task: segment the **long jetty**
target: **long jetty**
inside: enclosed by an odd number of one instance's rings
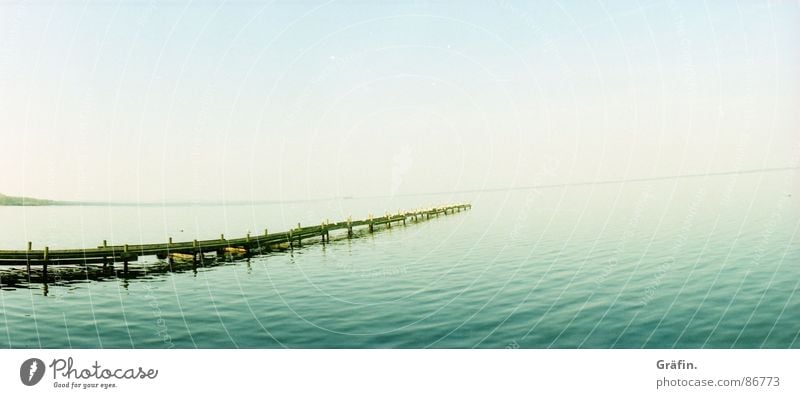
[[[32,242],[28,242],[27,250],[0,250],[0,266],[26,266],[29,279],[32,266],[41,266],[43,280],[47,280],[48,266],[102,265],[104,268],[119,263],[123,263],[123,273],[127,273],[130,262],[136,261],[143,256],[152,256],[172,262],[176,258],[185,259],[194,263],[201,261],[205,253],[215,253],[219,258],[229,253],[247,256],[257,254],[284,246],[291,250],[296,246],[301,246],[305,239],[320,239],[323,244],[330,241],[330,231],[347,230],[347,238],[353,238],[355,228],[366,228],[371,234],[379,226],[391,228],[393,223],[405,225],[408,220],[416,222],[469,209],[472,204],[464,203],[385,215],[381,217],[370,216],[362,220],[347,220],[334,223],[324,222],[318,225],[301,227],[299,222],[297,227],[284,232],[271,233],[265,229],[263,234],[253,235],[248,233],[245,237],[228,239],[222,234],[219,239],[181,242],[173,242],[171,237],[167,243],[110,245],[104,240],[102,245],[95,248],[55,250],[50,250],[48,246],[41,250],[33,250]]]

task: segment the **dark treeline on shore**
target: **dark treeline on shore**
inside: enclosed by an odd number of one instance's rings
[[[7,196],[0,193],[0,206],[33,206],[54,205],[63,204],[61,202],[50,200],[23,197]]]

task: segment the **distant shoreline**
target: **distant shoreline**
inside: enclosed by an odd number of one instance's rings
[[[64,202],[62,202],[51,200],[23,197],[7,196],[0,193],[0,206],[45,206],[58,205]]]
[[[0,194],[0,207],[32,207],[55,206],[84,206],[89,207],[112,206],[126,207],[126,206],[149,207],[165,207],[208,206],[236,206],[255,205],[311,202],[340,199],[342,198],[307,199],[303,200],[270,200],[211,202],[91,202],[65,201],[24,197],[10,196]]]

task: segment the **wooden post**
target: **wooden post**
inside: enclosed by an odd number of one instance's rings
[[[323,246],[326,242],[326,225],[324,221],[322,221],[320,225],[321,240],[323,244]]]
[[[196,265],[198,258],[197,260],[198,254],[198,242],[195,238],[193,241],[193,252],[192,250],[193,256],[193,266]]]
[[[27,268],[28,282],[30,282],[31,267],[30,260],[30,253],[32,249],[32,242],[29,241],[28,244],[27,249],[27,253],[26,258]]]
[[[128,262],[129,264],[128,257],[129,245],[125,243],[124,248],[124,252],[123,257],[124,255],[123,268],[123,273],[126,274],[128,273]]]
[[[168,265],[170,268],[171,271],[174,264],[174,259],[172,255],[171,247],[173,243],[173,238],[169,236],[168,240],[168,244],[167,255],[166,257]]]
[[[287,239],[289,243],[290,250],[294,251],[293,250],[294,245],[292,229],[287,232]]]
[[[348,216],[347,222],[348,238],[352,238],[353,234],[352,225],[352,216]]]
[[[299,221],[297,224],[298,233],[298,237],[297,242],[298,247],[302,247],[302,236],[301,225]]]
[[[48,271],[47,270],[49,259],[49,246],[46,246],[44,250],[43,261],[43,283],[47,284],[47,275]]]
[[[173,260],[171,254],[171,247],[173,243],[173,239],[172,237],[168,237],[167,249],[166,254],[166,258],[167,262],[170,267],[173,265]]]
[[[104,255],[102,259],[103,259],[102,267],[104,271],[107,265],[107,257]],[[107,247],[107,240],[103,240],[103,246],[102,246],[105,250]]]
[[[369,214],[368,223],[369,221],[369,232],[372,233],[374,232],[373,218],[372,214]]]

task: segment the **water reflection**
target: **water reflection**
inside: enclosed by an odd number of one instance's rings
[[[249,262],[249,258],[242,256],[227,256],[223,258],[212,256],[201,257],[199,261],[156,260],[152,262],[132,263],[128,265],[128,273],[124,273],[122,264],[104,266],[98,265],[50,267],[46,275],[42,272],[41,268],[34,267],[29,274],[26,268],[8,268],[0,271],[0,288],[5,290],[24,289],[32,288],[37,289],[41,286],[44,296],[48,294],[48,285],[63,286],[94,281],[123,280],[123,288],[127,289],[128,285],[127,280],[134,279],[143,279],[162,274],[192,272],[196,274],[198,269],[215,267],[245,261]]]

